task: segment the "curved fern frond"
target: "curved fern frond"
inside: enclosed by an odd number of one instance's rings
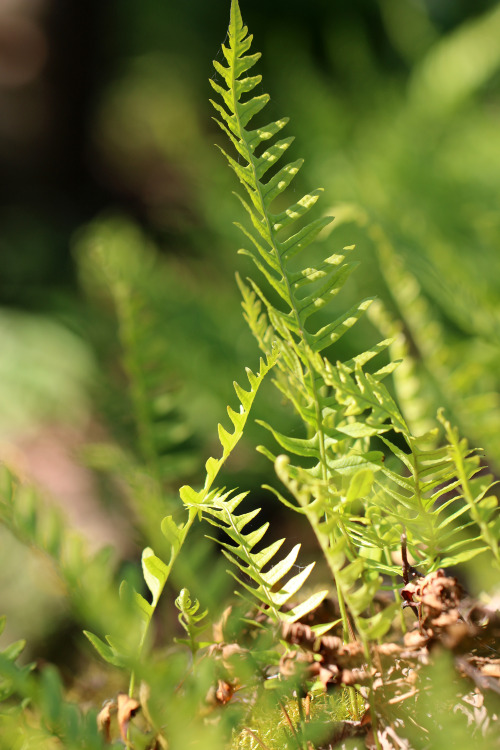
[[[259,370],[256,375],[248,367],[246,371],[250,387],[249,392],[235,382],[234,387],[240,402],[240,407],[238,412],[227,406],[228,414],[234,428],[232,434],[219,424],[218,429],[219,440],[223,449],[221,459],[209,458],[206,463],[206,478],[204,486],[199,492],[188,485],[181,487],[179,493],[187,513],[187,520],[179,522],[170,515],[164,517],[161,523],[161,531],[167,542],[170,552],[168,562],[162,561],[149,546],[142,551],[142,569],[145,582],[151,594],[150,602],[125,582],[120,586],[120,596],[134,615],[136,627],[130,627],[129,637],[124,641],[109,635],[105,636],[107,643],[92,633],[84,632],[103,659],[118,666],[132,666],[129,692],[131,696],[135,686],[135,665],[143,650],[154,613],[173,566],[195,520],[200,517],[202,509],[217,496],[217,491],[212,489],[212,485],[222,466],[243,435],[243,431],[259,387],[267,373],[274,366],[280,353],[275,347],[265,361],[261,357]]]
[[[254,549],[263,538],[269,526],[268,521],[249,533],[243,530],[260,512],[260,508],[238,514],[237,509],[248,493],[242,493],[234,497],[229,492],[215,495],[211,500],[209,505],[204,505],[204,515],[211,524],[224,531],[233,543],[219,542],[223,548],[223,553],[230,562],[238,568],[243,577],[230,572],[242,587],[263,606],[275,622],[282,621],[293,622],[317,607],[327,594],[326,590],[315,593],[286,613],[279,610],[301,589],[314,567],[313,562],[294,575],[287,577],[295,564],[300,548],[300,544],[295,545],[285,557],[276,562],[275,557],[285,541],[284,537],[255,552]],[[270,563],[273,567],[267,568]]]
[[[200,602],[196,599],[192,601],[189,589],[183,588],[175,601],[175,605],[179,611],[178,620],[186,632],[188,637],[187,639],[176,638],[175,641],[188,646],[194,656],[199,649],[209,644],[198,640],[207,627],[207,620],[208,610],[204,610],[200,612]]]
[[[245,368],[251,390],[246,390],[235,381],[233,385],[239,401],[239,408],[238,412],[228,406],[227,411],[234,430],[230,432],[219,423],[218,428],[218,437],[223,450],[220,458],[210,457],[205,464],[206,476],[204,487],[198,491],[187,485],[180,488],[180,495],[185,507],[191,508],[203,505],[211,495],[211,488],[219,471],[241,438],[252,406],[258,390],[267,373],[272,369],[278,360],[280,352],[275,345],[269,353],[265,362],[261,357],[258,371],[255,375],[250,368]]]

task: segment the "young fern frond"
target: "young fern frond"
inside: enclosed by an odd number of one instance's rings
[[[257,374],[246,368],[250,391],[245,390],[236,381],[233,386],[241,404],[238,413],[228,406],[228,413],[234,428],[232,433],[219,424],[218,435],[223,450],[220,459],[212,457],[206,461],[206,478],[204,486],[199,492],[187,485],[181,487],[179,493],[188,517],[182,522],[177,522],[172,515],[165,516],[161,523],[161,531],[170,547],[170,556],[168,562],[162,561],[149,546],[142,552],[142,569],[145,582],[151,594],[150,602],[125,582],[120,586],[120,596],[135,615],[134,622],[139,622],[139,626],[132,630],[128,641],[124,643],[109,635],[106,636],[107,644],[97,636],[88,632],[84,632],[103,659],[111,663],[131,667],[131,678],[128,694],[132,695],[135,685],[135,666],[140,658],[143,650],[154,613],[173,566],[195,520],[202,517],[202,512],[218,493],[211,487],[221,468],[243,435],[243,431],[259,387],[267,373],[275,364],[279,354],[275,347],[265,362],[261,358],[259,370]]]
[[[285,612],[279,611],[302,587],[313,569],[315,563],[312,563],[290,578],[286,579],[295,564],[301,545],[297,544],[284,558],[276,562],[275,557],[285,541],[283,537],[257,552],[253,551],[264,536],[269,526],[268,521],[255,530],[245,533],[244,528],[260,513],[260,509],[255,509],[249,512],[236,514],[238,507],[248,493],[242,493],[234,497],[229,493],[216,494],[204,509],[204,515],[211,524],[224,531],[233,543],[219,542],[227,559],[236,566],[247,579],[251,579],[253,586],[230,571],[241,586],[264,607],[275,623],[280,621],[293,622],[317,607],[327,594],[326,590],[314,593],[291,610]],[[273,567],[264,570],[271,562]]]
[[[285,449],[298,456],[316,459],[316,468],[311,469],[312,476],[319,473],[325,481],[340,437],[337,428],[339,405],[331,391],[325,390],[324,370],[326,365],[320,353],[340,339],[356,322],[373,300],[365,299],[330,323],[316,330],[311,317],[339,292],[356,265],[346,261],[346,255],[352,248],[328,257],[317,267],[297,268],[295,260],[317,237],[320,231],[332,220],[328,217],[315,219],[293,233],[293,224],[306,216],[318,199],[320,191],[315,191],[277,214],[273,210],[274,200],[290,185],[302,162],[289,163],[264,181],[268,169],[276,164],[291,143],[290,139],[279,141],[259,154],[262,141],[272,139],[287,123],[286,118],[252,130],[248,126],[253,115],[261,111],[269,99],[268,95],[248,96],[261,80],[259,76],[241,78],[259,59],[259,54],[247,55],[252,40],[243,24],[237,2],[232,2],[228,47],[222,46],[228,66],[214,63],[223,85],[211,81],[213,88],[222,98],[222,104],[213,102],[219,116],[216,120],[229,137],[239,156],[237,161],[224,152],[245,190],[246,198],[239,197],[250,217],[254,232],[241,227],[253,248],[240,251],[250,256],[282,302],[278,308],[252,279],[248,285],[238,280],[243,294],[245,316],[264,351],[277,341],[281,354],[274,382],[292,404],[305,424],[308,435],[303,439],[286,439],[273,431],[274,435]],[[361,451],[358,443],[351,449]]]
[[[345,527],[332,528],[327,536],[319,527],[326,507],[335,508],[340,502],[333,485],[343,472],[354,473],[362,467],[381,465],[382,454],[369,450],[369,436],[384,432],[400,419],[396,409],[386,409],[382,416],[378,405],[379,381],[389,373],[390,368],[382,369],[370,378],[361,372],[360,365],[387,346],[387,342],[360,359],[335,368],[321,354],[350,330],[371,303],[371,298],[363,300],[331,322],[318,328],[314,326],[314,313],[324,307],[342,288],[356,264],[345,260],[350,247],[328,257],[316,267],[296,267],[301,255],[331,221],[330,217],[313,219],[294,232],[293,223],[303,219],[316,203],[321,191],[316,190],[278,213],[274,212],[274,202],[291,183],[302,163],[296,160],[276,171],[264,182],[268,168],[275,165],[291,143],[291,139],[281,140],[261,151],[260,144],[273,138],[287,123],[286,118],[253,130],[247,127],[253,115],[261,111],[269,99],[267,95],[243,98],[260,82],[260,76],[241,78],[258,60],[259,55],[247,55],[252,40],[243,24],[237,2],[232,0],[228,47],[222,49],[228,66],[214,63],[223,85],[211,82],[214,89],[222,98],[222,104],[213,102],[218,114],[217,121],[238,152],[238,161],[223,152],[245,190],[245,197],[239,197],[250,218],[253,232],[241,227],[252,246],[242,252],[249,256],[279,299],[278,307],[251,278],[247,284],[240,280],[245,316],[264,351],[276,342],[281,352],[274,383],[292,404],[305,425],[306,435],[302,438],[285,436],[263,422],[283,449],[298,459],[297,467],[289,464],[286,472],[290,480],[303,482],[304,490],[296,498],[307,515],[326,554],[338,541],[338,535],[348,538]],[[344,593],[349,594],[349,587],[342,584],[342,566],[332,565],[332,569],[342,607]],[[358,400],[364,396],[368,401],[361,409],[346,388],[356,367],[355,393]],[[368,404],[371,409],[371,421],[358,425],[358,415],[365,411]],[[365,575],[362,562],[356,569],[359,576]],[[263,450],[273,460],[277,458],[267,448]],[[347,619],[344,615],[344,629],[347,637]]]
[[[222,47],[228,66],[214,62],[215,69],[223,79],[223,85],[210,81],[213,88],[222,98],[223,104],[212,102],[219,116],[216,121],[229,138],[238,153],[240,161],[234,159],[221,148],[247,193],[247,197],[238,196],[249,215],[255,232],[240,227],[254,247],[240,251],[249,256],[284,303],[284,309],[278,308],[269,301],[260,288],[254,285],[254,289],[278,328],[290,342],[305,367],[309,369],[311,357],[333,343],[353,325],[371,300],[365,300],[337,320],[316,331],[306,324],[311,315],[320,309],[339,291],[356,264],[344,263],[345,255],[337,254],[328,258],[317,268],[293,269],[290,261],[312,244],[322,229],[333,220],[329,217],[316,218],[290,235],[292,225],[307,214],[315,204],[321,191],[315,190],[284,210],[274,214],[271,206],[290,184],[302,164],[300,160],[287,164],[265,181],[263,179],[270,168],[275,166],[292,142],[291,138],[278,141],[259,154],[259,147],[262,142],[273,138],[288,122],[286,118],[252,130],[247,127],[253,116],[262,110],[269,100],[268,94],[244,98],[261,82],[261,76],[240,77],[259,60],[260,54],[247,55],[252,39],[243,25],[238,4],[232,2],[229,32],[229,47]]]
[[[207,643],[200,642],[199,638],[207,627],[207,620],[208,610],[204,610],[200,612],[200,603],[196,598],[193,602],[189,590],[184,587],[175,601],[175,605],[179,611],[178,620],[186,632],[188,637],[187,639],[176,638],[175,642],[189,646],[193,657],[199,649],[207,645]]]
[[[442,448],[429,447],[429,436],[417,439],[383,381],[395,371],[398,361],[374,368],[373,359],[393,344],[389,338],[346,362],[330,363],[325,352],[350,330],[372,301],[366,298],[326,325],[315,327],[314,313],[323,308],[341,289],[356,265],[347,259],[350,246],[312,268],[298,265],[303,253],[332,219],[327,217],[305,222],[321,191],[316,190],[284,210],[282,194],[291,183],[302,163],[299,159],[279,169],[277,164],[292,142],[290,138],[272,141],[288,122],[285,118],[251,130],[250,120],[268,104],[268,94],[251,95],[262,78],[246,75],[260,57],[249,53],[252,38],[243,25],[237,1],[232,2],[228,47],[222,46],[227,65],[213,63],[222,81],[210,83],[223,102],[214,102],[218,123],[237,151],[237,159],[223,151],[245,192],[238,196],[250,219],[251,229],[239,225],[251,245],[241,252],[250,257],[274,294],[267,293],[255,280],[239,281],[245,318],[264,353],[276,344],[281,354],[273,382],[292,405],[304,424],[305,436],[287,435],[260,421],[290,458],[273,454],[266,446],[259,449],[274,462],[278,474],[297,502],[297,507],[273,490],[282,502],[307,516],[329,563],[337,588],[341,610],[347,604],[362,642],[378,637],[390,624],[390,613],[373,621],[368,611],[382,573],[394,575],[397,571],[390,555],[398,549],[402,530],[406,530],[410,550],[427,570],[468,559],[493,544],[485,536],[485,520],[493,504],[489,497],[480,507],[482,497],[469,488],[478,467],[469,455],[460,477],[460,460],[453,452],[451,444]],[[482,508],[480,535],[471,537],[471,521],[478,522],[470,508]],[[243,564],[232,546],[226,553],[247,573],[248,554]],[[374,437],[386,446],[389,461],[380,450],[373,450]],[[258,576],[253,577],[260,599],[267,595]],[[242,522],[233,541],[242,545]],[[344,610],[344,631],[347,638],[348,620]],[[273,208],[278,197],[281,203],[279,213]],[[294,223],[301,220],[301,227],[294,231]]]

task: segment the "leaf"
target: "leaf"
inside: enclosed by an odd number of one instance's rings
[[[373,471],[369,469],[361,469],[352,476],[347,493],[347,502],[352,502],[355,500],[366,497],[369,493],[372,487],[374,479]]]
[[[152,594],[152,606],[155,607],[158,601],[168,576],[168,567],[159,558],[155,556],[153,551],[150,547],[143,549],[142,558],[142,566],[144,578],[148,587]]]
[[[23,639],[21,639],[8,645],[2,652],[3,656],[7,659],[11,661],[15,661],[23,651],[26,645],[26,641]]]
[[[301,545],[297,543],[285,558],[275,565],[266,573],[262,574],[263,579],[272,587],[286,575],[294,564],[297,558]]]
[[[312,595],[306,600],[282,615],[282,619],[287,622],[294,622],[301,619],[307,614],[317,608],[328,594],[328,590],[323,590]]]
[[[203,501],[204,496],[202,492],[196,492],[193,488],[188,485],[185,485],[180,488],[179,493],[180,497],[184,504],[188,507],[195,505],[200,505]],[[166,537],[172,533],[174,540],[176,536],[169,522],[165,522],[165,527],[167,531]],[[208,459],[216,464],[215,459]]]
[[[178,526],[174,521],[172,516],[166,516],[162,519],[161,528],[162,533],[171,545],[174,554],[176,554],[180,548],[183,538],[183,526]],[[182,497],[183,501],[187,504],[186,499],[187,495],[191,496],[189,492],[192,489],[185,486],[180,491],[185,491],[184,497]]]
[[[101,657],[107,662],[115,666],[119,667],[123,666],[123,660],[113,650],[110,646],[102,641],[99,637],[88,631],[84,630],[84,634],[92,644]]]
[[[390,629],[394,618],[397,612],[400,608],[400,604],[397,602],[391,604],[375,615],[369,618],[360,618],[360,624],[362,627],[365,637],[369,640],[378,640],[383,638]]]
[[[444,557],[440,562],[441,566],[445,567],[449,567],[457,565],[461,563],[470,561],[472,559],[482,553],[488,551],[489,547],[485,546],[476,547],[451,555]]]

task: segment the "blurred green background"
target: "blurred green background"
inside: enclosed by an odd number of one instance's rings
[[[204,461],[216,447],[216,425],[234,399],[232,380],[244,383],[243,366],[257,367],[258,353],[241,315],[234,273],[251,271],[236,251],[243,239],[231,222],[242,219],[232,174],[213,144],[223,142],[211,114],[209,81],[228,24],[229,0],[176,2],[112,0],[77,3],[43,0],[30,4],[12,0],[0,9],[0,163],[2,173],[0,219],[0,458],[42,486],[95,547],[111,541],[121,559],[133,559],[154,534],[121,484],[126,466],[149,466],[152,453],[160,456],[156,476],[174,505],[177,486],[202,477]],[[330,235],[321,237],[319,252],[325,255],[355,242],[361,264],[338,307],[376,293],[394,317],[403,320],[416,362],[417,387],[432,416],[440,404],[472,443],[481,447],[496,473],[500,467],[500,5],[490,0],[286,0],[240,0],[243,16],[262,54],[263,90],[272,94],[265,121],[291,116],[288,133],[298,137],[290,158],[307,158],[293,191],[325,187],[321,210],[339,217]],[[26,554],[5,533],[0,581],[12,627],[27,637],[47,639],[61,606],[56,585],[40,584],[38,563],[26,566],[28,577],[20,589],[9,582],[8,565]],[[255,425],[228,471],[227,484],[256,490],[271,479],[272,468],[252,449],[264,436]],[[148,445],[134,424],[141,397],[129,387],[130,373],[141,369],[152,406],[156,446]],[[335,355],[347,358],[372,344],[381,334],[366,320]],[[293,423],[269,388],[256,410],[278,425]],[[32,591],[40,593],[43,616],[31,621]],[[137,329],[126,328],[128,314],[136,315]]]

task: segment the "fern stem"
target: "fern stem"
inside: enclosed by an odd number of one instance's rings
[[[198,514],[197,509],[190,508],[188,519],[182,528],[177,549],[172,548],[171,557],[168,564],[168,572],[164,582],[159,589],[154,601],[151,604],[151,612],[149,617],[145,624],[137,649],[136,659],[139,661],[142,655],[147,635],[157,606],[171,570],[178,556],[191,527],[195,520]],[[133,697],[136,675],[134,668],[131,672],[129,687],[129,696]]]

